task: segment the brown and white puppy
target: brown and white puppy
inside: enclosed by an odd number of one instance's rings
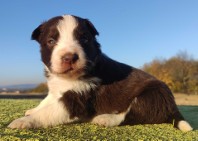
[[[174,123],[175,127],[183,131],[189,131],[193,129],[184,119],[178,110],[171,92],[165,84],[154,77],[142,71],[127,65],[115,61],[109,58],[102,53],[99,44],[96,39],[96,35],[99,34],[91,22],[86,19],[69,15],[65,15],[63,16],[55,17],[46,22],[43,23],[32,32],[32,39],[38,41],[41,47],[41,54],[42,60],[45,65],[45,70],[48,84],[49,92],[46,98],[35,108],[27,111],[24,117],[15,120],[7,127],[14,128],[33,128],[46,127],[75,122],[89,122],[103,126],[107,126],[147,124]]]

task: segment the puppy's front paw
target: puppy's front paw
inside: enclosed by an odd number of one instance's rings
[[[25,116],[27,117],[23,117],[15,120],[11,122],[8,126],[9,128],[16,129],[14,128],[19,129],[25,129],[34,128],[34,126],[32,125],[34,125],[32,120],[30,116]]]

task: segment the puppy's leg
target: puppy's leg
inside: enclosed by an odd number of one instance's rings
[[[44,106],[51,104],[49,103],[53,103],[53,101],[57,98],[55,96],[49,93],[40,103],[37,107],[30,109],[25,112],[25,116],[27,116],[37,111],[43,107],[46,107]]]
[[[62,102],[58,101],[60,100],[58,98],[57,100],[50,104],[41,108],[33,113],[31,115],[20,118],[15,120],[8,125],[9,129],[10,128],[27,129],[32,128],[46,127],[53,126],[61,124],[69,123],[77,120],[77,118],[71,119],[70,120],[70,116],[67,110],[64,106]]]

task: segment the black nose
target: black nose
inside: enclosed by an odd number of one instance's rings
[[[79,56],[78,55],[74,53],[75,54],[69,53],[65,54],[62,58],[62,61],[65,63],[75,63],[79,58]]]

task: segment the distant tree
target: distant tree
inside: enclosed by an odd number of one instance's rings
[[[47,93],[48,92],[48,88],[46,83],[42,83],[40,84],[35,88],[28,91],[31,93]]]
[[[194,93],[197,94],[198,94],[198,61],[196,61],[192,64],[192,68],[189,73],[190,73],[189,86],[189,90]]]
[[[159,79],[163,81],[170,86],[172,86],[173,83],[172,80],[171,76],[169,72],[169,69],[165,67],[166,60],[162,59],[164,60],[160,59],[155,59],[150,63],[148,63],[143,66],[143,70],[153,75]]]
[[[193,60],[193,58],[185,52],[180,52],[175,56],[167,60],[158,60],[156,59],[154,60],[150,63],[148,63],[143,66],[143,70],[153,75],[159,79],[165,82],[174,92],[191,93],[197,94],[198,92],[198,61]]]

